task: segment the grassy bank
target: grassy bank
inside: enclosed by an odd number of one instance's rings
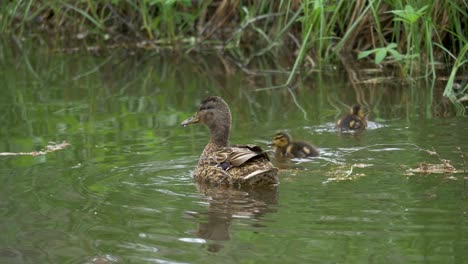
[[[466,71],[468,42],[464,28],[468,27],[468,7],[466,1],[413,1],[393,0],[347,1],[343,0],[329,1],[322,0],[254,1],[227,0],[209,1],[132,0],[94,1],[85,0],[31,1],[1,1],[0,31],[28,37],[32,34],[63,36],[67,38],[81,40],[101,46],[120,46],[149,49],[171,48],[186,51],[219,49],[232,56],[240,67],[248,67],[253,58],[267,54],[274,55],[286,49],[295,57],[295,64],[284,86],[291,85],[296,70],[307,68],[320,68],[323,64],[341,61],[345,66],[349,59],[364,59],[379,65],[394,65],[405,79],[426,78],[434,81],[442,74],[449,76],[444,94],[463,112],[468,89],[466,78],[459,73]]]

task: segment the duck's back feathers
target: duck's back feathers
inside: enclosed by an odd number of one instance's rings
[[[269,158],[266,152],[259,146],[252,144],[237,144],[230,147],[229,148],[231,153],[232,153],[229,158],[233,161],[232,162],[234,166],[239,166],[243,164],[245,162],[254,157],[262,157],[269,161]]]
[[[253,145],[233,145],[229,147],[223,147],[217,150],[211,151],[208,153],[204,153],[200,159],[199,165],[219,166],[223,167],[228,166],[225,169],[235,166],[240,166],[249,160],[255,157],[263,157],[267,160],[269,160],[268,156],[259,146]]]
[[[204,153],[200,158],[198,166],[194,173],[194,178],[200,182],[219,185],[250,186],[270,185],[279,183],[277,175],[278,171],[269,161],[268,155],[258,146],[254,145],[232,145],[234,146],[220,148],[219,150],[208,153]]]

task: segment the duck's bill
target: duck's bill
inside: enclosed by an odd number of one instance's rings
[[[196,114],[191,117],[185,120],[180,124],[185,127],[186,126],[190,124],[194,124],[199,122],[199,119]]]

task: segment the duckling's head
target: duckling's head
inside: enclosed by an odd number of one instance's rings
[[[276,133],[273,139],[272,145],[279,148],[284,148],[288,146],[290,144],[291,138],[286,132],[280,132]]]
[[[365,115],[363,110],[359,104],[356,104],[352,106],[350,113],[354,115],[356,115],[360,117],[364,117]]]
[[[194,124],[199,123],[206,125],[210,129],[212,140],[218,141],[218,143],[226,144],[229,137],[230,128],[232,120],[230,111],[229,107],[225,101],[221,97],[215,96],[209,96],[202,101],[197,112],[191,117],[183,121],[181,124],[184,127],[190,124]]]

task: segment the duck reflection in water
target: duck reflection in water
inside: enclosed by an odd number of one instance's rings
[[[198,191],[204,195],[204,199],[208,205],[208,211],[204,212],[198,212],[193,215],[199,223],[197,231],[195,233],[198,237],[207,240],[207,250],[211,252],[219,252],[223,247],[222,241],[227,241],[231,239],[231,233],[230,229],[234,220],[249,222],[253,228],[262,227],[263,225],[261,219],[266,213],[273,213],[277,211],[276,206],[278,203],[278,191],[276,186],[272,186],[267,188],[254,189],[241,189],[212,187],[202,184],[197,184]]]

